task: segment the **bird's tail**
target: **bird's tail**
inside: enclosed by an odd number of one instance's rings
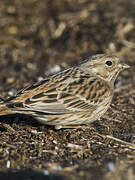
[[[6,103],[6,99],[5,101],[4,99],[0,97],[0,116],[3,115],[13,114],[18,113],[14,110],[16,109],[13,109],[7,106],[9,105]]]
[[[5,102],[5,101],[1,96],[0,99],[0,104]]]
[[[0,116],[5,115],[13,114],[18,113],[12,109],[8,108],[6,104],[7,103],[3,103],[1,104],[0,105]],[[1,103],[1,102],[0,101],[0,103]]]

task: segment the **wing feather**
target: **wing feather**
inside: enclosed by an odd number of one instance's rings
[[[18,106],[19,103],[14,104],[14,108],[24,111],[34,111],[53,114],[69,114],[75,112],[88,111],[92,111],[97,108],[93,105],[91,104],[89,104],[79,97],[74,95],[68,94],[70,93],[65,93],[63,94],[56,91],[54,92],[53,90],[53,94],[47,93],[46,92],[38,94],[26,99],[22,104],[23,105],[22,107]]]
[[[46,83],[41,85],[40,87],[36,85],[35,88],[37,88],[37,90],[32,88],[35,86],[31,86],[33,87],[29,89],[26,88],[24,94],[21,92],[18,97],[17,95],[16,101],[14,98],[13,102],[11,100],[9,103],[13,104],[14,108],[19,111],[19,110],[33,112],[31,111],[38,112],[54,114],[71,114],[74,112],[93,112],[98,106],[98,102],[97,104],[93,102],[91,98],[95,98],[97,99],[99,97],[93,97],[93,88],[95,88],[97,83],[96,82],[96,78],[94,77],[89,78],[91,79],[85,78],[80,83],[80,79],[76,78],[70,82],[68,78],[68,81],[63,81],[63,84],[53,81],[55,82],[49,83],[47,80]],[[20,105],[21,103],[22,107]]]

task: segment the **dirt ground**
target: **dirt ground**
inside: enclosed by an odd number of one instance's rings
[[[56,130],[52,127],[39,124],[32,118],[25,116],[9,116],[0,118],[0,179],[5,180],[18,179],[22,180],[26,179],[39,180],[45,179],[50,180],[54,179],[75,180],[79,179],[92,180],[130,180],[135,179],[135,74],[135,1],[131,0],[115,0],[111,1],[105,0],[56,0],[52,1],[48,0],[16,0],[12,1],[8,0],[0,1],[0,93],[2,98],[6,98],[12,96],[19,90],[31,84],[44,78],[58,70],[62,70],[77,64],[90,55],[100,53],[109,53],[114,54],[122,58],[131,68],[122,72],[117,79],[115,86],[115,94],[110,108],[100,121],[96,121],[86,128],[74,129]]]

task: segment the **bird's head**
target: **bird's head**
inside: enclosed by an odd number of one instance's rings
[[[113,55],[99,54],[101,55],[96,55],[89,58],[81,64],[82,69],[88,73],[93,74],[100,77],[101,78],[107,81],[112,81],[114,82],[119,72],[123,70],[124,69],[129,68],[129,66],[121,61],[119,58]]]

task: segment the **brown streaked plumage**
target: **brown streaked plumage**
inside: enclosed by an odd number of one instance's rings
[[[121,62],[121,60],[115,56],[102,54],[103,55],[96,55],[89,58],[80,65],[73,67],[41,81],[37,83],[22,90],[14,96],[1,103],[0,108],[0,115],[13,114],[19,113],[23,114],[27,114],[32,116],[42,123],[50,125],[54,125],[56,129],[58,129],[72,125],[88,124],[100,118],[107,110],[111,102],[113,95],[114,87],[114,83],[118,73],[129,66]]]

